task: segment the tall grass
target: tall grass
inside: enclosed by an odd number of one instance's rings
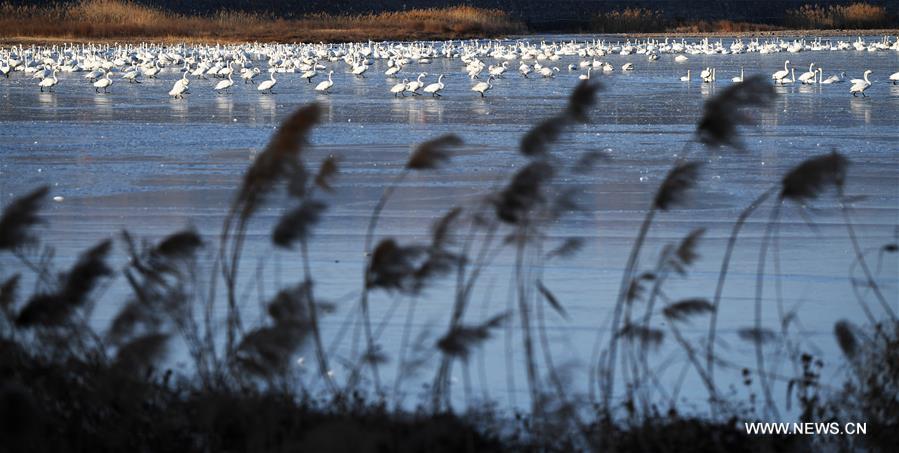
[[[354,41],[400,39],[442,39],[495,36],[522,31],[524,27],[502,11],[463,6],[346,16],[323,14],[312,14],[296,19],[285,19],[269,14],[223,10],[208,16],[180,14],[123,0],[84,0],[71,4],[53,4],[46,6],[22,6],[5,3],[0,4],[0,36],[8,38],[23,38],[60,37],[74,39],[166,39],[231,41],[264,40],[315,42],[320,41]]]
[[[365,257],[356,304],[337,308],[319,296],[309,256],[318,222],[327,214],[334,179],[339,177],[339,159],[313,160],[308,138],[320,119],[320,108],[312,103],[288,116],[244,175],[214,244],[190,228],[151,243],[126,233],[88,248],[65,270],[55,267],[51,246],[39,240],[48,188],[39,188],[12,201],[0,215],[0,253],[13,258],[0,277],[0,402],[21,417],[0,422],[14,445],[24,450],[60,450],[59,436],[45,436],[49,425],[79,450],[221,450],[311,450],[355,449],[558,450],[722,451],[750,445],[750,450],[822,447],[815,438],[749,437],[734,420],[777,419],[780,407],[774,384],[786,386],[788,403],[801,404],[803,420],[871,420],[880,430],[868,448],[890,445],[897,431],[896,316],[879,282],[880,267],[868,262],[899,250],[894,242],[866,250],[856,236],[844,191],[850,161],[835,151],[801,161],[738,214],[725,248],[716,287],[681,300],[669,296],[667,285],[673,278],[687,278],[699,259],[705,230],[700,228],[660,248],[657,262],[646,265],[650,235],[671,209],[689,205],[701,185],[707,153],[744,151],[739,125],[747,123],[746,109],[768,108],[776,94],[765,78],[757,75],[710,98],[691,138],[659,183],[634,240],[616,293],[592,295],[597,308],[612,307],[611,325],[597,327],[596,347],[587,364],[588,395],[569,383],[570,374],[556,362],[547,333],[548,321],[569,319],[571,313],[543,271],[577,252],[583,241],[575,237],[553,238],[553,230],[562,218],[580,209],[571,181],[592,170],[616,171],[615,162],[601,152],[584,151],[573,164],[552,151],[570,130],[588,127],[601,85],[584,80],[558,112],[526,132],[518,145],[520,165],[487,195],[460,203],[435,220],[427,239],[415,241],[392,236],[378,222],[408,175],[447,168],[464,142],[450,134],[418,144],[373,207],[362,247]],[[790,348],[788,315],[777,306],[781,330],[765,325],[763,292],[770,260],[779,271],[778,233],[787,202],[799,208],[834,191],[856,254],[848,269],[859,303],[871,319],[869,333],[842,321],[834,329],[851,371],[845,390],[833,390],[820,381],[820,359],[803,352],[772,358],[772,348]],[[745,221],[767,207],[767,221],[758,252],[753,321],[737,331],[755,350],[755,365],[739,371],[751,396],[744,400],[727,390],[732,381],[719,379],[735,362],[718,348],[717,319],[731,259]],[[475,404],[465,408],[478,427],[453,416],[454,367],[462,367],[464,399],[471,402],[470,364],[485,344],[505,329],[507,360],[519,359],[527,378],[529,411],[514,422]],[[279,208],[272,201],[285,200],[271,234],[271,244],[299,263],[303,272],[270,296],[260,296],[261,319],[252,322],[241,294],[260,283],[241,258],[249,231],[261,209]],[[504,254],[512,259],[506,310],[486,310],[478,321],[470,314],[483,274]],[[430,300],[440,279],[449,279],[446,328],[410,348],[416,304]],[[374,295],[408,303],[399,349],[385,348],[370,309]],[[128,289],[108,327],[98,329],[93,311],[114,279],[122,278]],[[353,329],[349,355],[327,348],[320,320],[340,308],[353,315],[329,342],[344,345],[344,332]],[[686,375],[696,377],[707,393],[710,411],[690,414],[677,395]],[[404,412],[405,385],[422,369],[435,373],[417,413]],[[663,381],[655,353],[663,347],[683,363],[680,379],[670,387]],[[177,343],[193,362],[187,371],[173,371],[168,353]],[[390,358],[398,358],[394,385],[384,385],[381,373]],[[296,361],[302,351],[311,351],[317,361],[311,374]],[[785,360],[794,366],[792,376],[774,372],[773,360]],[[836,447],[852,448],[867,440],[835,439]],[[128,257],[118,270],[111,263],[118,248]],[[763,393],[762,411],[739,409],[756,406],[755,391]],[[684,329],[707,318],[709,330]],[[52,424],[42,425],[39,413],[51,417]]]
[[[895,23],[884,6],[877,5],[861,2],[856,2],[846,5],[837,5],[823,6],[806,4],[797,9],[786,11],[785,23],[789,26],[801,29],[860,29],[886,27]]]

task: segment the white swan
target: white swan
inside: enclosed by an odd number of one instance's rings
[[[136,67],[132,67],[129,71],[123,74],[122,78],[129,81],[129,83],[142,83],[137,79],[140,75],[140,70]]]
[[[899,84],[899,71],[897,71],[889,76],[889,79],[894,85]]]
[[[161,72],[161,68],[159,65],[158,61],[159,60],[155,61],[153,67],[150,68],[144,71],[144,75],[148,78],[157,78],[157,75]]]
[[[591,75],[592,67],[588,67],[587,70],[587,72],[588,73],[579,75],[579,79],[582,80],[589,80]]]
[[[397,94],[401,94],[404,98],[405,96],[404,90],[405,91],[406,90],[406,86],[408,82],[408,79],[403,79],[403,81],[394,85],[395,86],[391,87],[390,92],[393,93],[394,97],[397,97]]]
[[[109,76],[109,72],[104,72],[104,77],[100,79],[93,83],[94,88],[95,86],[95,90],[99,95],[99,89],[103,89],[106,94],[109,88],[113,83]]]
[[[185,67],[185,69],[182,78],[176,81],[171,89],[168,94],[173,97],[178,98],[183,98],[183,94],[187,93],[189,87],[190,81],[187,77],[189,72],[189,68]]]
[[[274,94],[272,90],[277,83],[275,76],[275,71],[271,70],[270,73],[270,79],[262,82],[257,86],[257,90],[263,93],[267,90],[270,94]]]
[[[680,81],[684,82],[688,82],[691,81],[691,72],[688,68],[686,76],[680,76]]]
[[[486,82],[480,82],[472,86],[471,90],[480,93],[481,97],[485,97],[485,92],[491,89],[492,87],[491,81],[494,79],[491,75]]]
[[[368,66],[364,64],[359,64],[358,66],[354,66],[351,72],[352,72],[353,75],[365,78],[364,73],[368,70]]]
[[[312,78],[314,78],[317,74],[317,73],[314,68],[304,72],[301,74],[301,78],[307,79],[307,83],[311,84]]]
[[[811,63],[809,67],[809,71],[806,72],[800,75],[798,80],[804,84],[811,84],[815,83],[815,78],[817,73],[814,69],[815,63]]]
[[[438,78],[438,82],[430,84],[423,88],[424,92],[432,95],[432,97],[440,97],[442,96],[439,92],[444,89],[444,85],[441,80],[445,77],[442,73]]]
[[[776,83],[780,82],[782,85],[784,80],[790,73],[788,69],[788,66],[790,62],[789,60],[786,60],[784,64],[784,69],[776,72],[772,74],[772,78]]]
[[[47,88],[51,93],[53,87],[58,84],[58,80],[56,76],[57,72],[57,69],[53,69],[51,77],[47,77],[43,79],[39,82],[40,91],[44,93],[44,88]]]
[[[328,80],[323,81],[318,84],[313,90],[320,92],[328,93],[332,86],[333,86],[332,75],[334,71],[330,70],[328,76]]]
[[[871,82],[868,80],[868,76],[873,72],[870,70],[866,70],[861,81],[854,83],[850,88],[850,92],[855,98],[860,92],[866,98],[865,90],[871,86]]]
[[[741,65],[740,75],[735,77],[731,79],[733,83],[742,83],[744,80],[744,69]]]
[[[845,79],[845,74],[844,72],[839,75],[834,74],[827,78],[828,79],[824,79],[819,83],[823,84],[826,84],[841,83],[845,82],[844,77]],[[822,72],[822,78],[823,76],[823,70]]]
[[[795,68],[790,68],[790,72],[791,76],[790,78],[785,78],[781,79],[781,85],[794,83],[796,80],[795,72]]]
[[[634,70],[634,66],[632,63],[628,62],[623,65],[621,69],[623,70],[621,71],[630,71]]]
[[[228,89],[232,87],[234,83],[232,78],[232,74],[230,72],[227,79],[222,81],[218,82],[214,88],[214,92],[215,91],[221,92]]]
[[[259,75],[261,71],[257,68],[252,68],[252,70],[245,68],[241,73],[241,77],[245,83],[250,83],[255,84],[254,78]]]
[[[407,83],[406,88],[406,92],[410,92],[413,95],[421,95],[417,92],[423,85],[422,78],[428,75],[424,72],[419,74],[418,78],[414,81]]]

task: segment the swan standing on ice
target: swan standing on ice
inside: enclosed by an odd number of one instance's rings
[[[432,97],[441,97],[442,95],[438,93],[443,90],[444,86],[442,82],[444,76],[442,73],[439,77],[437,82],[427,85],[423,90],[424,92],[432,95]]]
[[[328,76],[328,80],[323,81],[318,84],[314,89],[314,90],[319,92],[323,92],[327,94],[333,85],[332,76],[334,70],[330,70]]]
[[[177,80],[168,94],[173,97],[183,99],[183,95],[188,92],[190,81],[187,77],[188,72],[189,74],[189,69],[185,67],[185,70],[181,79]]]
[[[218,82],[213,89],[221,94],[222,91],[230,89],[234,83],[230,72],[227,79]]]
[[[99,89],[103,88],[104,93],[108,93],[108,89],[113,83],[109,76],[109,72],[104,72],[104,77],[100,79],[93,83],[96,93],[99,94]]]
[[[424,72],[420,73],[416,81],[413,81],[406,84],[406,92],[410,92],[413,95],[421,95],[417,91],[423,86],[423,82],[420,80],[428,74]]]
[[[270,69],[270,79],[262,82],[257,86],[257,90],[263,94],[266,90],[270,94],[274,94],[272,90],[277,83],[275,76],[275,71]]]
[[[58,84],[58,80],[56,76],[58,70],[54,69],[51,76],[43,79],[39,83],[40,91],[44,93],[44,88],[47,88],[49,92],[53,92],[52,88]]]
[[[247,68],[241,72],[241,77],[245,83],[251,83],[255,85],[255,81],[253,79],[260,74],[259,68],[253,68],[252,70]]]
[[[850,88],[850,92],[855,98],[860,92],[864,98],[865,96],[865,90],[870,87],[871,83],[868,79],[868,76],[873,72],[870,70],[866,70],[863,75],[863,79],[854,79],[854,83]]]
[[[127,80],[131,83],[142,83],[137,79],[140,75],[140,71],[137,67],[133,67],[121,77]]]
[[[161,68],[158,63],[158,61],[155,61],[153,66],[145,71],[144,70],[144,75],[148,78],[157,78],[157,75],[161,72]]]
[[[895,72],[889,76],[889,80],[891,81],[893,85],[899,84],[899,72]]]
[[[317,73],[314,68],[304,72],[301,74],[301,78],[307,79],[307,83],[311,84],[312,80],[317,74]]]
[[[395,86],[391,87],[390,92],[393,93],[394,97],[397,97],[397,94],[401,94],[404,98],[405,97],[405,93],[406,87],[408,83],[408,79],[403,79],[403,81],[394,85]]]
[[[485,92],[491,89],[492,87],[491,81],[494,79],[491,75],[486,82],[480,82],[474,85],[471,90],[479,93],[481,97],[485,97]]]
[[[524,78],[528,78],[528,74],[532,71],[531,70],[530,66],[524,63],[522,63],[519,67],[519,71],[522,75]]]
[[[788,69],[788,66],[790,62],[789,60],[786,60],[784,64],[784,69],[776,72],[772,74],[772,79],[777,83],[781,83],[782,86],[784,80],[790,73]]]

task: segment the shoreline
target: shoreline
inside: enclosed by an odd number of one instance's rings
[[[550,35],[558,35],[576,37],[587,39],[591,37],[608,37],[624,39],[669,38],[677,39],[694,38],[736,38],[815,37],[892,36],[899,37],[899,28],[893,29],[833,29],[811,30],[787,30],[744,32],[708,32],[702,33],[688,32],[601,33],[553,31],[537,33],[488,35],[460,34],[443,35],[424,32],[390,36],[374,34],[356,36],[357,39],[301,39],[297,36],[271,37],[245,36],[241,37],[163,36],[101,37],[54,36],[0,36],[0,45],[6,46],[21,45],[97,44],[136,44],[140,43],[173,45],[180,44],[224,44],[235,45],[251,43],[297,43],[322,42],[329,44],[373,41],[377,42],[394,41],[438,41],[484,39],[498,39],[525,40]],[[324,30],[324,35],[338,35],[345,34],[343,30]]]

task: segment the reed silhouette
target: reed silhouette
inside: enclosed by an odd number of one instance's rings
[[[595,294],[594,303],[612,308],[609,326],[596,325],[597,339],[587,365],[587,392],[577,390],[572,369],[557,359],[547,331],[549,322],[568,322],[574,315],[543,270],[577,254],[586,239],[551,235],[559,220],[583,209],[577,195],[582,188],[565,182],[592,171],[614,168],[614,160],[600,152],[586,150],[572,161],[554,154],[553,147],[572,130],[590,127],[590,111],[599,101],[602,85],[586,80],[576,87],[565,106],[522,136],[518,167],[484,196],[461,202],[433,222],[427,240],[411,241],[380,230],[379,221],[405,179],[417,172],[442,171],[465,144],[455,135],[438,136],[415,147],[372,208],[362,246],[365,256],[358,291],[340,303],[319,298],[309,254],[339,173],[338,155],[310,164],[308,138],[322,114],[316,104],[305,106],[287,117],[243,176],[215,240],[190,227],[151,243],[124,231],[82,252],[66,270],[57,270],[51,245],[42,243],[42,208],[50,192],[45,186],[9,202],[0,218],[0,252],[10,259],[0,279],[0,400],[4,451],[162,450],[230,451],[503,451],[508,450],[691,451],[813,451],[820,448],[883,450],[895,446],[899,415],[899,329],[890,293],[881,289],[883,258],[897,254],[896,242],[865,248],[853,226],[851,205],[855,198],[845,193],[850,161],[836,150],[800,162],[738,213],[728,238],[713,293],[674,299],[667,289],[672,279],[687,279],[700,258],[706,231],[699,227],[660,248],[655,263],[648,261],[647,240],[656,220],[702,195],[702,170],[710,153],[748,152],[739,135],[742,127],[751,127],[751,109],[766,108],[776,95],[762,77],[752,77],[710,99],[691,139],[659,183],[626,259],[617,294]],[[845,387],[836,388],[821,381],[822,359],[798,349],[790,326],[797,316],[776,300],[780,329],[763,324],[768,263],[773,260],[775,287],[779,287],[779,226],[789,204],[803,214],[811,201],[826,198],[840,211],[855,255],[847,265],[850,283],[870,325],[838,321],[833,330],[847,367]],[[763,208],[769,209],[758,253],[752,324],[738,328],[736,336],[754,345],[754,369],[720,353],[717,322],[729,269],[744,223]],[[302,273],[260,303],[261,318],[252,322],[242,294],[259,283],[258,271],[248,271],[243,255],[249,228],[263,207],[281,209],[271,228],[270,244],[301,265]],[[502,333],[507,363],[523,362],[530,411],[513,415],[494,408],[485,385],[482,399],[474,397],[472,368],[483,369],[484,346]],[[857,437],[749,436],[737,421],[772,420],[797,403],[802,421],[869,421],[873,435]],[[504,310],[482,305],[479,320],[473,312],[485,272],[505,257],[510,257],[509,290]],[[447,326],[413,333],[417,305],[434,299],[432,291],[447,291]],[[128,288],[108,326],[101,329],[92,312],[114,280]],[[682,404],[679,394],[688,373],[708,392],[708,411]],[[380,336],[403,300],[407,308],[397,350],[386,349]],[[424,371],[434,373],[415,409],[405,402],[407,384]],[[684,365],[673,386],[662,379],[662,349]],[[395,301],[382,322],[372,318],[371,303],[374,295]],[[322,332],[321,319],[342,310],[348,317],[335,332]],[[464,409],[453,396],[453,367],[461,367]],[[304,373],[302,352],[313,352],[316,372]],[[392,386],[381,375],[391,358],[397,360]],[[738,380],[747,388],[747,398],[727,389]],[[785,403],[774,396],[775,382],[786,387]],[[188,368],[174,369],[175,356],[191,360]],[[685,326],[709,322],[698,336]],[[514,396],[514,365],[506,376]],[[756,411],[756,391],[762,392],[761,411]],[[351,355],[334,352],[348,342]],[[128,259],[115,266],[117,252]],[[781,360],[793,371],[779,372]],[[775,346],[787,354],[771,355]]]

